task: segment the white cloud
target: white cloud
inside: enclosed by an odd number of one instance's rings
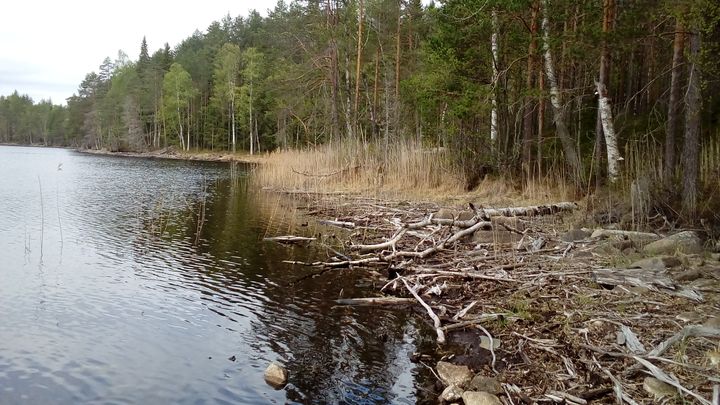
[[[0,15],[0,95],[7,95],[16,90],[22,94],[29,94],[35,101],[50,98],[56,103],[61,103],[75,92],[86,74],[96,70],[106,56],[114,60],[119,50],[123,50],[133,60],[137,59],[143,35],[147,37],[150,54],[168,42],[173,47],[196,30],[204,31],[212,21],[219,20],[229,13],[233,18],[239,15],[247,16],[249,9],[256,9],[264,15],[266,9],[273,9],[277,0],[248,0],[240,1],[218,0],[205,0],[192,6],[188,2],[144,0],[127,0],[120,2],[42,0],[38,1],[7,1]]]

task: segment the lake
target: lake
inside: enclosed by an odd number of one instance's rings
[[[284,264],[283,260],[326,260],[327,252],[319,246],[285,246],[263,241],[263,237],[290,234],[309,236],[334,232],[303,219],[292,200],[253,189],[250,167],[241,165],[89,155],[61,149],[0,146],[0,403],[55,404],[98,403],[195,403],[413,403],[429,398],[424,387],[434,382],[426,367],[409,361],[411,353],[432,349],[435,340],[422,319],[409,315],[408,308],[384,309],[337,306],[337,297],[371,296],[377,289],[364,270],[334,270],[315,277],[307,277],[317,270]],[[289,368],[289,384],[279,391],[265,384],[262,374],[270,361],[277,361]]]

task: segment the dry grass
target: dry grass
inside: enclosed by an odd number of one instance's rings
[[[350,141],[346,141],[309,149],[276,151],[265,156],[262,164],[255,169],[255,176],[259,186],[277,190],[328,193],[354,193],[386,199],[409,199],[417,201],[430,201],[448,203],[462,203],[473,201],[489,204],[510,204],[544,202],[555,200],[564,200],[572,197],[572,189],[562,183],[563,176],[558,176],[554,173],[541,180],[528,181],[521,189],[510,180],[502,178],[484,178],[474,190],[465,190],[466,179],[462,171],[451,163],[450,151],[443,148],[426,149],[412,142],[396,142],[387,146]]]
[[[366,144],[350,141],[320,146],[313,149],[277,151],[265,156],[263,164],[258,166],[255,173],[260,186],[288,191],[360,193],[370,195],[397,198],[432,198],[441,195],[456,194],[463,191],[464,177],[452,168],[445,150],[424,150],[411,143],[394,143],[385,148],[375,144]]]

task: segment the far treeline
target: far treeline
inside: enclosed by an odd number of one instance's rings
[[[120,51],[116,60],[106,58],[97,71],[88,74],[64,107],[16,94],[0,98],[0,142],[73,146],[99,149],[143,151],[171,146],[175,148],[254,152],[291,148],[300,149],[347,140],[380,145],[402,141],[450,152],[455,164],[464,172],[470,189],[486,174],[499,173],[523,180],[561,173],[580,188],[647,176],[653,183],[682,196],[683,209],[694,213],[706,193],[717,193],[720,158],[720,4],[715,0],[591,0],[448,0],[424,7],[420,0],[316,0],[281,2],[265,18],[253,11],[248,17],[226,18],[194,33],[173,49],[167,45],[151,54],[144,39],[136,62]]]

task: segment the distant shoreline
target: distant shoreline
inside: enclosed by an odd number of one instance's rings
[[[99,150],[95,149],[91,149],[73,148],[80,153],[108,156],[112,156],[144,158],[195,161],[220,162],[236,162],[254,164],[262,163],[264,159],[264,155],[250,155],[216,152],[194,151],[179,151],[172,148],[165,148],[157,150],[145,152],[116,152],[103,149]]]

